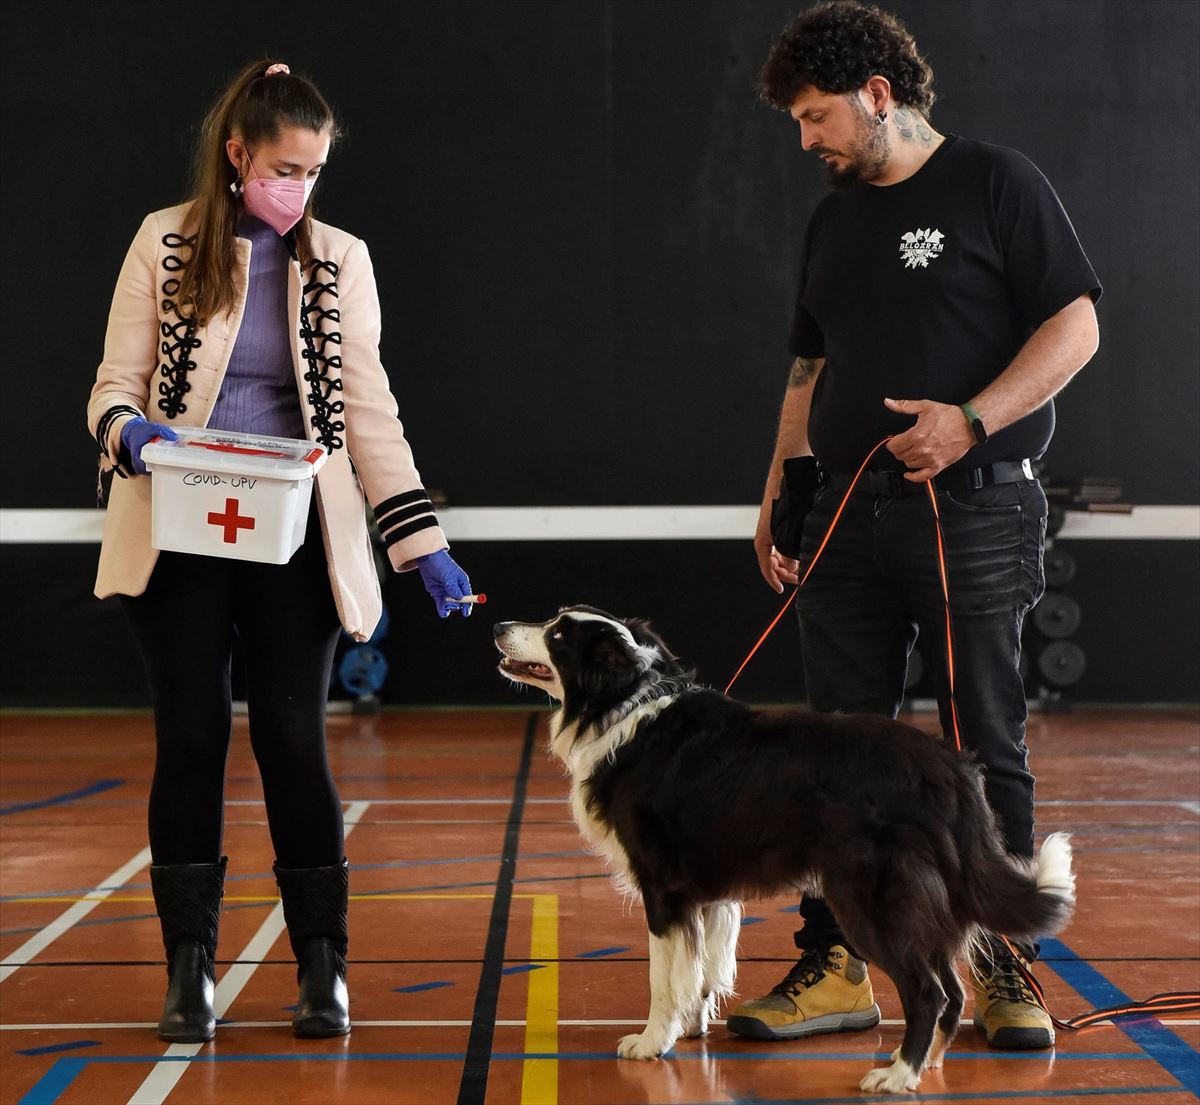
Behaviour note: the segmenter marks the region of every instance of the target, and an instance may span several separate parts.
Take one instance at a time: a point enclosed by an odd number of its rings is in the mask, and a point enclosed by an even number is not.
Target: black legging
[[[340,863],[343,857],[342,809],[326,756],[324,716],[339,623],[331,593],[319,521],[314,510],[309,519],[306,542],[284,566],[168,552],[161,553],[144,595],[122,599],[145,663],[154,704],[157,754],[149,805],[149,839],[155,864],[213,863],[221,856],[224,774],[231,729],[230,665],[234,633],[240,638],[245,660],[251,745],[262,776],[269,827],[278,863],[285,867],[318,867]]]

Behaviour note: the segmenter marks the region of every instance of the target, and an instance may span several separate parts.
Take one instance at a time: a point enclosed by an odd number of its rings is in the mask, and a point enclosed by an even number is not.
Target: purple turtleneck
[[[268,224],[243,212],[237,222],[236,235],[249,240],[251,251],[246,305],[222,385],[208,424],[209,428],[304,439],[305,435],[304,417],[295,376],[288,308],[288,278],[291,259],[285,242]]]

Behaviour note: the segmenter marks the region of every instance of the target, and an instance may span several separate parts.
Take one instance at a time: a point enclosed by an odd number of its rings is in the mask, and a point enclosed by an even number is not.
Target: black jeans
[[[343,810],[327,763],[324,717],[333,658],[340,627],[330,588],[319,520],[311,513],[304,543],[285,566],[168,552],[161,553],[144,595],[121,599],[145,663],[153,699],[156,734],[156,761],[149,806],[149,837],[155,864],[214,863],[221,856],[224,774],[231,729],[230,665],[234,634],[240,639],[245,661],[251,745],[262,776],[268,822],[277,859],[283,867],[313,867],[339,864],[343,857]]]
[[[945,608],[937,564],[936,530],[929,496],[923,491],[888,498],[855,491],[819,561],[797,599],[804,668],[810,705],[820,712],[861,712],[896,717],[903,698],[908,655],[920,633],[923,657],[932,671],[944,734],[953,739],[947,687]],[[985,789],[1011,853],[1025,857],[1033,856],[1033,778],[1027,766],[1025,692],[1018,668],[1022,620],[1044,591],[1043,556],[1047,510],[1044,493],[1035,479],[971,490],[942,491],[937,495],[946,548],[955,663],[955,693],[963,746],[973,750],[985,771]],[[821,489],[805,523],[800,572],[804,572],[845,493]],[[802,905],[807,935],[797,933],[798,946],[828,942],[833,920],[823,906],[808,898]]]

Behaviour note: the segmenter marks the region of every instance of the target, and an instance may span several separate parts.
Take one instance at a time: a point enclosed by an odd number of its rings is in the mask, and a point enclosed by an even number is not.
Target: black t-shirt
[[[817,207],[808,226],[791,345],[795,357],[827,359],[814,389],[809,425],[810,443],[817,458],[832,472],[854,471],[882,437],[909,429],[914,419],[888,411],[882,399],[928,399],[957,405],[969,400],[1002,373],[1037,326],[1085,293],[1100,297],[1100,284],[1052,187],[1036,167],[1017,151],[949,135],[914,176],[888,187],[857,181],[847,190],[829,195]],[[1055,428],[1052,401],[967,452],[956,467],[1041,456]],[[880,449],[871,467],[903,467],[889,452]]]

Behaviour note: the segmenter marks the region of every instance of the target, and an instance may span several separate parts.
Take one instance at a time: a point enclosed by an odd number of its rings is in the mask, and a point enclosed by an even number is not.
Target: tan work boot
[[[757,1039],[776,1040],[792,1039],[822,1033],[868,1029],[879,1023],[880,1013],[874,999],[866,963],[850,954],[843,945],[835,945],[828,949],[808,950],[779,984],[763,997],[741,1002],[727,1017],[727,1027],[736,1034]]]
[[[984,1032],[988,1043],[992,1048],[1008,1050],[1035,1050],[1051,1048],[1055,1043],[1055,1032],[1049,1015],[1038,1003],[1032,990],[1019,971],[1016,957],[1003,944],[989,939],[987,953],[974,953],[971,958],[971,970],[975,1000],[973,1024]]]

